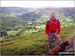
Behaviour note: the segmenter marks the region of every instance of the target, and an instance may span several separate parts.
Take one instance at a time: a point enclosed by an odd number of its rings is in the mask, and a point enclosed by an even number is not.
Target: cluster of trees
[[[1,31],[0,33],[0,37],[7,36],[8,36],[7,32],[5,31]]]

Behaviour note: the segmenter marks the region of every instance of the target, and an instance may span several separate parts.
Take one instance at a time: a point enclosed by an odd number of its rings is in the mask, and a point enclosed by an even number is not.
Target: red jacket
[[[46,26],[45,31],[47,36],[49,31],[50,32],[53,33],[57,31],[58,28],[58,30],[57,35],[58,33],[59,35],[60,31],[61,28],[59,19],[57,19],[59,21],[57,23],[55,18],[54,20],[49,19],[51,20],[50,21],[49,23],[47,19]]]

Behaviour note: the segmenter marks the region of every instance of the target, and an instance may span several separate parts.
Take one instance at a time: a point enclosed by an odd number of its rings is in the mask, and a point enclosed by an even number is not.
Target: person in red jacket
[[[59,19],[56,19],[55,15],[56,16],[55,12],[51,12],[51,17],[48,21],[47,19],[46,26],[45,30],[47,39],[49,43],[49,49],[52,49],[52,41],[54,37],[56,41],[57,46],[58,44],[59,46],[60,42],[61,39],[59,35],[61,27]],[[57,30],[58,30],[58,31],[57,32]]]

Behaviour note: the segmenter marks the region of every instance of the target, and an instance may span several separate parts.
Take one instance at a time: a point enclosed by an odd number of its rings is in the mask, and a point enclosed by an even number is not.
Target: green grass
[[[16,32],[15,30],[7,31],[7,33],[10,37],[10,35],[17,36],[15,35],[23,29],[21,28],[22,29],[18,29]]]
[[[23,54],[21,55],[25,54],[24,55],[28,54],[26,55],[31,54],[43,54],[47,53],[48,49],[48,42],[45,35],[45,31],[41,31],[43,32],[30,33],[32,34],[25,36],[21,36],[13,38],[11,38],[3,40],[1,40],[5,42],[1,43],[1,51],[2,55],[7,55],[5,54],[12,55],[16,55]],[[60,36],[62,40],[63,41],[67,39],[70,34],[72,34],[73,30],[74,30],[74,26],[69,26],[71,27],[63,27],[61,30]]]
[[[40,30],[35,30],[37,31],[30,29],[32,30],[27,31],[29,30],[27,30],[23,32],[22,33],[21,35],[23,36],[28,35],[33,32],[38,32]]]
[[[17,35],[15,34],[19,31],[8,31],[7,34],[10,35]]]
[[[67,18],[65,19],[67,22],[74,21],[72,19]]]
[[[41,25],[41,28],[44,29],[45,29],[45,25]]]

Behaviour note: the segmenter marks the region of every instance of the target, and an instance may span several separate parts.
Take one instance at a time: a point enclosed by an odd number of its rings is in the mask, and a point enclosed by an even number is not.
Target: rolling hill
[[[64,18],[64,17],[68,17],[75,14],[74,13],[75,8],[71,7],[72,8],[40,8],[33,11],[29,13],[25,14],[26,13],[22,14],[22,18],[25,19],[35,19],[46,18],[50,18],[50,14],[53,10],[54,11],[56,12],[56,16],[59,17]],[[33,17],[32,18],[32,16],[33,16]],[[59,19],[60,19],[61,18],[59,18]]]

